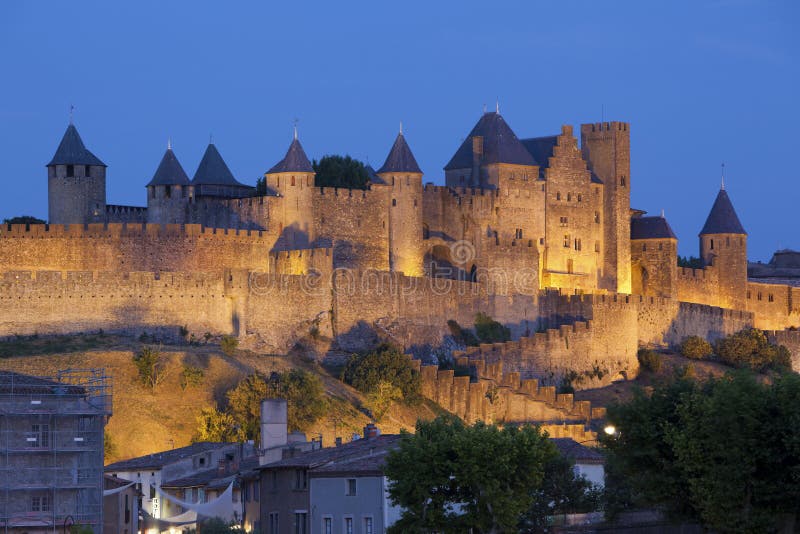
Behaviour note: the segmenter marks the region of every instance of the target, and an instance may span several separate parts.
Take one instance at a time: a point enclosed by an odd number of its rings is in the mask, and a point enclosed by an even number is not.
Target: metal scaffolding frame
[[[0,532],[7,533],[33,529],[59,531],[71,521],[91,527],[96,533],[102,531],[104,427],[112,412],[112,384],[104,369],[67,369],[47,378],[0,371]]]

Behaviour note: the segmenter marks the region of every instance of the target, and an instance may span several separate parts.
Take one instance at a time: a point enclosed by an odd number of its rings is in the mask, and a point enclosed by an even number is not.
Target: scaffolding
[[[88,526],[98,533],[102,531],[104,427],[111,414],[112,384],[104,369],[67,369],[47,378],[0,371],[0,532],[61,532],[65,525],[73,523]]]

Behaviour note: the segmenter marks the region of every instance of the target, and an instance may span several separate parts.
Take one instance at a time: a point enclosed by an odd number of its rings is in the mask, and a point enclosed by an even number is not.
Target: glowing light
[[[604,431],[607,435],[612,436],[616,434],[616,430],[615,426],[611,425],[607,425],[604,429]]]

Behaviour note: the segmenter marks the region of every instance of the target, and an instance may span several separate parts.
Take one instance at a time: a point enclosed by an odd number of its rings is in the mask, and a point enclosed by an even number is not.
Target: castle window
[[[582,249],[582,243],[581,239],[577,239],[577,237],[575,240],[574,247],[576,251],[581,251]]]
[[[768,294],[768,300],[769,302],[773,302],[774,300],[773,294]]]
[[[556,194],[556,200],[560,201],[561,199],[561,194],[562,193],[558,192]]]
[[[647,251],[647,247],[646,243],[644,244],[642,244],[642,252],[646,252]]]
[[[86,177],[90,177],[90,167],[89,165],[85,165],[84,172],[84,176]]]
[[[730,247],[730,237],[726,237],[726,247]]]
[[[407,175],[406,180],[406,185],[409,186],[410,184],[410,179]]]
[[[600,212],[596,210],[594,218],[595,223],[599,224],[600,222]]]
[[[620,179],[620,185],[623,187],[627,186],[626,185],[626,177],[624,176],[623,175]]]
[[[72,165],[67,165],[66,168],[66,176],[69,177],[73,177],[74,175],[74,166]]]
[[[522,239],[523,237],[523,230],[521,229],[516,229],[515,234],[515,239]]]
[[[392,205],[394,208],[397,204],[397,203],[396,199],[392,199]]]
[[[712,239],[710,239],[710,249],[713,250],[714,248],[714,240]]]
[[[567,200],[568,202],[571,201],[572,197],[571,193],[567,193]]]
[[[600,252],[600,246],[599,242],[596,241],[595,244],[595,252],[598,253]]]
[[[543,183],[541,186],[541,191],[544,192],[545,190],[545,186]]]
[[[659,250],[663,250],[663,243],[659,243],[658,248]]]
[[[171,196],[171,187],[167,185],[166,187],[165,185],[165,196],[166,198],[170,198]]]
[[[291,186],[295,186],[295,178],[293,175],[291,178]]]
[[[746,293],[746,297],[748,300],[751,299],[751,292],[749,289]]]
[[[413,204],[416,209],[417,206],[417,200],[415,197]]]
[[[563,227],[567,227],[568,225],[568,217],[560,217],[560,226]]]
[[[565,234],[563,244],[564,248],[570,248],[571,240],[569,234]]]
[[[580,202],[582,201],[582,196],[583,195],[579,194],[577,196],[577,201]]]
[[[545,241],[543,237],[542,236],[539,240],[539,244],[543,246]]]
[[[427,224],[423,224],[422,231],[423,239],[429,239],[430,237],[430,232],[429,227]]]
[[[396,185],[395,184],[395,178],[393,175],[392,180],[392,186]]]
[[[757,300],[761,301],[762,299],[762,294],[763,293],[759,292],[757,294]]]

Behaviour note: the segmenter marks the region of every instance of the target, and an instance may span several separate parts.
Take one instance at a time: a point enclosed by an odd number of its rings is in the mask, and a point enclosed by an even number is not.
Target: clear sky
[[[291,139],[293,120],[299,119],[300,138],[310,157],[343,152],[380,166],[392,143],[400,122],[428,182],[443,183],[442,169],[487,105],[491,110],[498,98],[501,112],[519,137],[555,134],[561,125],[606,120],[630,121],[632,141],[632,206],[657,214],[663,209],[679,238],[681,254],[697,254],[697,236],[719,188],[721,162],[726,162],[726,187],[749,235],[749,258],[766,261],[777,247],[800,249],[798,148],[800,60],[800,8],[796,0],[649,1],[405,1],[244,2],[163,1],[111,2],[2,0],[0,6],[0,150],[4,170],[0,217],[29,214],[47,218],[46,166],[68,124],[70,104],[75,106],[75,123],[89,149],[108,165],[108,202],[145,205],[145,185],[152,176],[171,136],[176,154],[191,177],[211,136],[237,178],[249,184],[282,157]]]

